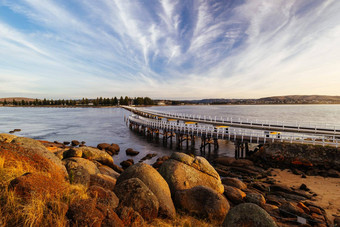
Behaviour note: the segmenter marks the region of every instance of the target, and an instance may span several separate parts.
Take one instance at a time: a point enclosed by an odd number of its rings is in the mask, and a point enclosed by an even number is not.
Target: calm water
[[[130,131],[124,122],[124,117],[129,115],[128,111],[118,108],[40,108],[0,107],[0,132],[8,133],[12,129],[19,128],[23,130],[15,135],[50,141],[56,140],[61,142],[74,140],[85,141],[88,146],[95,146],[99,143],[116,143],[120,145],[122,151],[114,157],[116,164],[126,159],[125,150],[130,147],[141,152],[139,155],[133,158],[137,162],[148,153],[157,153],[158,155],[145,163],[152,163],[159,157],[165,155],[169,155],[174,151],[168,148],[164,148],[161,144],[149,143],[142,137]],[[213,116],[251,119],[268,120],[318,122],[340,125],[340,105],[291,105],[235,106],[183,106],[151,107],[150,109],[162,111]],[[221,141],[219,151],[210,155],[209,159],[218,156],[233,155],[233,145],[225,141]],[[197,149],[193,152],[199,153]]]

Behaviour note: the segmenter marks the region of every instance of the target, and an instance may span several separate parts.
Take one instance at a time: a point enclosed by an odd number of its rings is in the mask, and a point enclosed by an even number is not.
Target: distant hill
[[[22,101],[22,100],[30,102],[28,101],[34,101],[35,99],[23,97],[7,97],[5,98],[0,98],[0,102],[3,102],[4,100],[9,101],[13,101],[13,99],[16,101]]]
[[[340,96],[336,96],[314,95],[288,95],[286,96],[277,96],[267,97],[256,99],[225,99],[221,98],[217,99],[212,99],[190,100],[185,100],[177,101],[174,103],[178,104],[182,103],[187,104],[340,104]]]
[[[314,95],[290,95],[286,96],[277,96],[261,98],[256,101],[267,103],[308,103],[312,104],[323,103],[340,103],[340,96],[332,96]]]

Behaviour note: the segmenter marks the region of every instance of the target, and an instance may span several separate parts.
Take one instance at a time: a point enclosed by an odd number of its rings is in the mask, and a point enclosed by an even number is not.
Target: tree
[[[143,105],[144,103],[144,101],[142,97],[138,97],[135,99],[135,103],[133,104],[138,105]]]
[[[117,97],[114,97],[113,104],[114,105],[118,105],[118,101]]]
[[[3,103],[5,105],[7,105],[8,104],[6,100],[6,98]]]
[[[119,105],[125,105],[124,102],[124,100],[122,96],[121,96],[119,100]]]
[[[152,99],[148,97],[145,97],[144,100],[144,105],[154,105],[154,103]]]
[[[124,105],[129,105],[129,100],[128,96],[125,96],[124,101]]]

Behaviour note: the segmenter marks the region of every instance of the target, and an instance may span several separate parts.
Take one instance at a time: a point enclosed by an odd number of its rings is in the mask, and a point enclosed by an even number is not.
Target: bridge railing
[[[264,126],[282,128],[282,129],[287,128],[295,128],[299,130],[309,129],[313,129],[316,131],[321,130],[325,130],[336,133],[340,133],[340,125],[336,125],[327,123],[312,122],[312,121],[308,122],[286,121],[261,120],[255,119],[246,119],[238,117],[226,117],[226,118],[214,116],[206,115],[200,115],[181,113],[162,112],[153,110],[148,110],[144,109],[141,111],[151,114],[158,114],[166,116],[170,118],[181,118],[187,120],[192,120],[205,121],[215,123],[229,123],[252,126],[259,126],[266,127]]]
[[[265,142],[273,142],[277,141],[282,142],[309,144],[326,146],[327,145],[334,146],[338,147],[340,140],[334,136],[324,135],[314,135],[298,133],[282,133],[275,135],[267,135],[264,131],[256,130],[248,130],[236,128],[228,128],[228,131],[224,128],[217,128],[213,126],[205,125],[197,125],[193,124],[189,125],[185,124],[177,124],[171,123],[164,121],[160,121],[144,118],[137,116],[130,116],[129,121],[138,125],[148,127],[154,129],[161,129],[167,131],[178,133],[193,135],[200,137],[209,137],[221,139],[234,140],[246,140],[255,143],[259,143],[259,141]]]

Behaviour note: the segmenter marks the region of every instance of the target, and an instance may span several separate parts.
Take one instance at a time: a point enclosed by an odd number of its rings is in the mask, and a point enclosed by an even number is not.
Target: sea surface
[[[155,153],[158,155],[152,159],[144,162],[151,164],[159,157],[166,155],[170,155],[175,149],[168,148],[154,142],[147,142],[145,138],[129,130],[123,119],[131,113],[121,108],[60,108],[0,107],[0,133],[7,133],[12,130],[18,128],[22,130],[21,132],[16,132],[15,135],[33,138],[35,139],[61,142],[74,140],[85,141],[87,146],[97,146],[98,143],[116,143],[120,145],[121,149],[120,153],[114,156],[115,163],[119,163],[128,158],[125,153],[126,148],[133,148],[141,153],[133,158],[136,163],[148,153]],[[214,120],[214,116],[226,118],[255,120],[264,121],[304,122],[307,124],[319,124],[340,125],[340,105],[197,105],[193,106],[169,106],[151,107],[147,109],[176,113],[181,113],[211,116]],[[232,156],[234,151],[233,143],[225,141],[220,141],[220,147],[218,151],[205,155],[209,160],[220,156]],[[196,149],[191,153],[200,154],[197,141]]]

